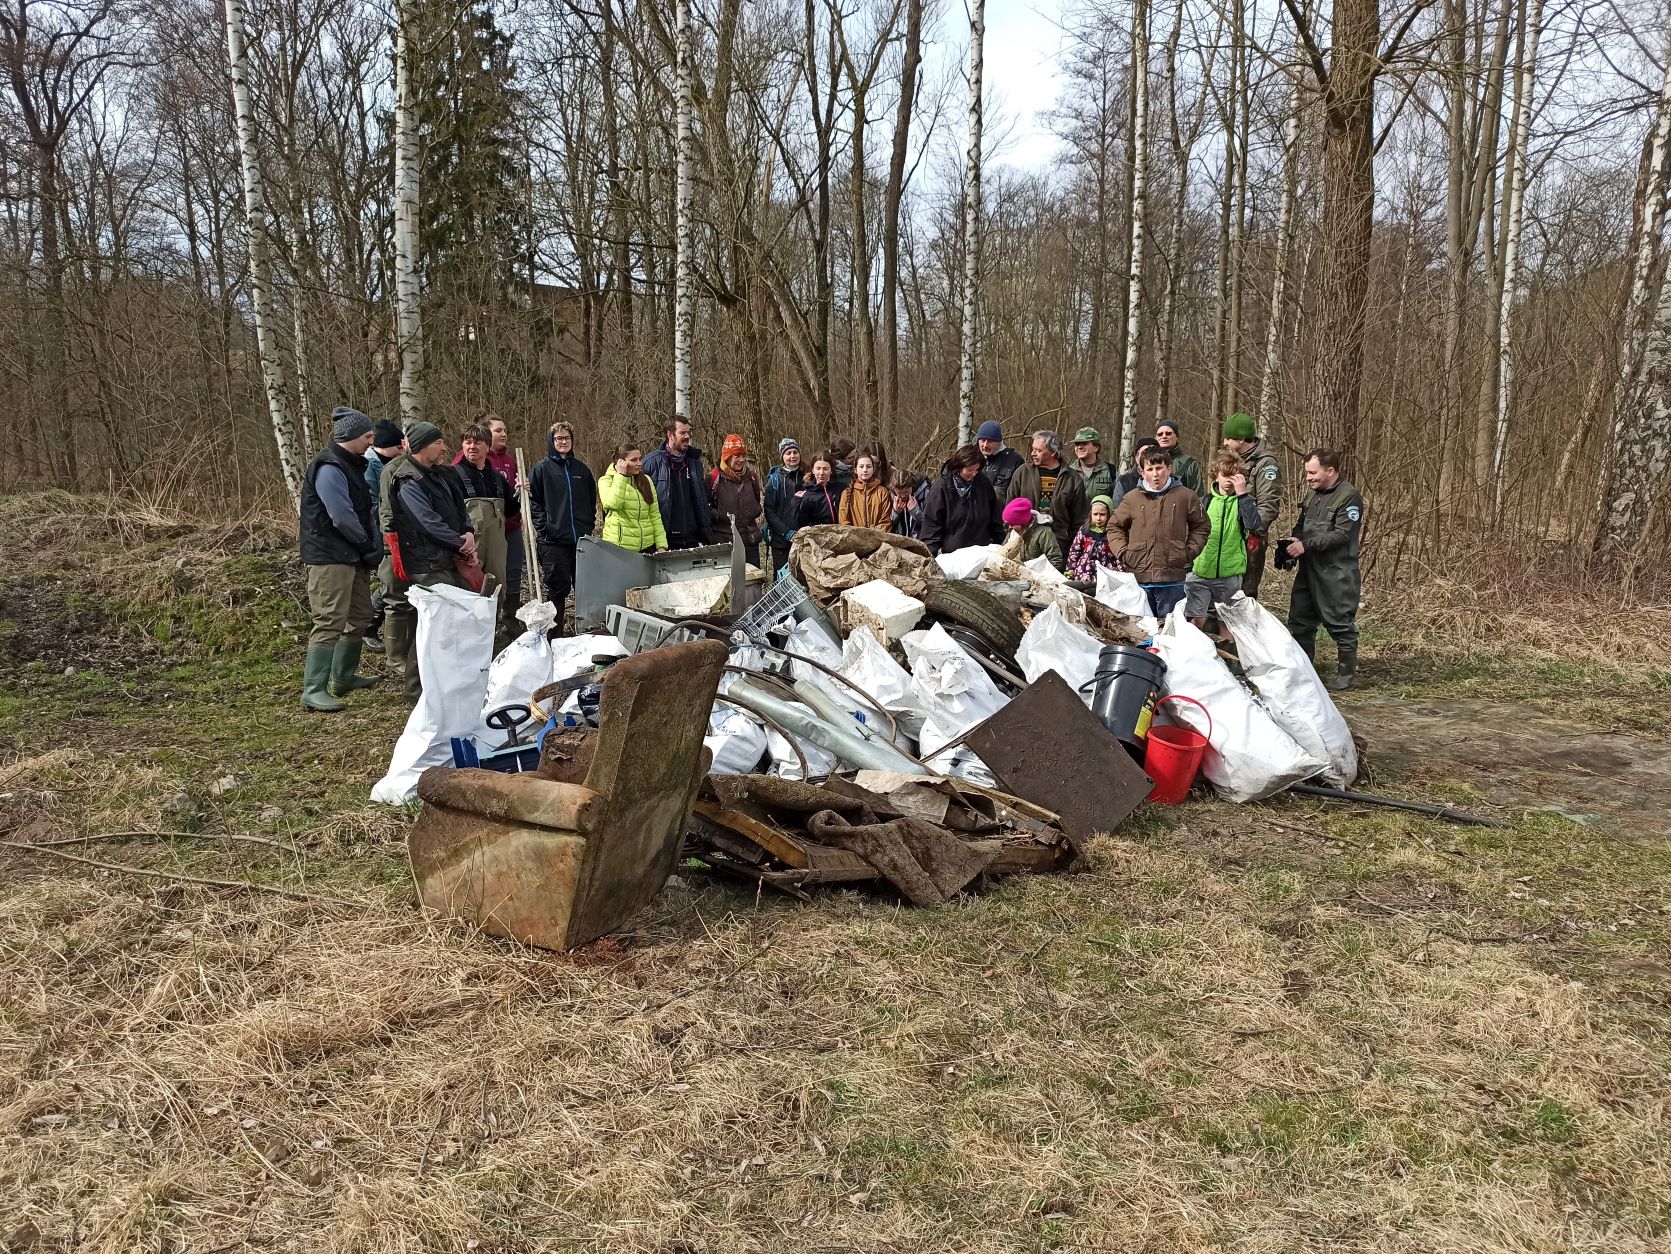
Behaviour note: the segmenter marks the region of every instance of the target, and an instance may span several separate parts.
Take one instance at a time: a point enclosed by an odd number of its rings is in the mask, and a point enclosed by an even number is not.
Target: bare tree
[[[984,35],[984,0],[971,0],[969,15],[970,39],[968,74],[969,118],[964,205],[963,323],[960,365],[958,440],[960,446],[970,443],[975,427],[975,388],[977,357],[979,349],[978,302],[982,216],[981,181],[982,157],[982,70]]]
[[[224,0],[228,56],[244,190],[251,301],[262,379],[283,481],[293,504],[300,503],[304,454],[290,408],[287,383],[275,323],[276,312],[272,286],[273,224],[257,149],[257,136],[249,84],[249,64],[245,33],[245,13],[242,0]]]
[[[1131,168],[1128,212],[1130,228],[1126,342],[1120,444],[1121,465],[1131,460],[1136,437],[1136,388],[1142,325],[1141,307],[1149,150],[1148,137],[1149,82],[1148,0],[1136,0],[1132,20],[1132,53],[1133,129],[1131,139]]]
[[[401,414],[408,425],[425,418],[424,370],[425,357],[422,324],[422,284],[419,269],[418,219],[421,212],[417,104],[414,93],[416,42],[416,17],[411,0],[397,0],[395,15],[395,79],[394,210],[395,295],[397,335],[401,364],[399,389]]]

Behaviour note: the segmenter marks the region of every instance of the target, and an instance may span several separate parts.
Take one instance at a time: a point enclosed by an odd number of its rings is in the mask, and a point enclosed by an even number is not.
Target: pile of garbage
[[[423,695],[372,798],[393,804],[411,800],[426,767],[452,765],[550,773],[552,745],[595,727],[611,666],[621,657],[703,637],[729,647],[703,740],[711,760],[687,820],[684,851],[719,871],[798,895],[819,884],[887,882],[913,903],[940,902],[984,875],[1066,868],[1092,832],[1114,830],[1151,791],[1142,749],[1152,727],[1184,726],[1204,740],[1199,772],[1218,794],[1234,803],[1258,800],[1306,779],[1344,786],[1358,773],[1352,734],[1313,669],[1280,622],[1255,601],[1239,596],[1216,612],[1235,640],[1237,668],[1179,610],[1157,623],[1134,576],[1101,569],[1094,585],[1071,583],[1045,559],[1018,563],[1013,544],[964,549],[936,558],[918,541],[865,529],[814,526],[796,533],[786,571],[773,583],[743,563],[739,544],[668,562],[597,552],[616,580],[670,581],[625,589],[605,606],[594,597],[577,616],[583,635],[551,638],[556,612],[545,602],[518,611],[526,631],[488,664],[493,629],[492,602],[447,588],[413,589]],[[1108,697],[1135,656],[1159,679],[1139,681],[1138,701],[1120,714]],[[583,545],[577,582],[587,581],[588,549]]]

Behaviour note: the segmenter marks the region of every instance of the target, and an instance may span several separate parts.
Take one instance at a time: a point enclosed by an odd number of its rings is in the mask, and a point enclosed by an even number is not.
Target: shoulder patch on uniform
[[[1355,522],[1359,521],[1361,517],[1361,510],[1357,505],[1351,505],[1346,510],[1346,514],[1349,520]]]
[[[1264,472],[1264,477],[1268,480],[1273,480],[1277,478],[1279,472],[1277,467],[1273,465],[1266,468]]]

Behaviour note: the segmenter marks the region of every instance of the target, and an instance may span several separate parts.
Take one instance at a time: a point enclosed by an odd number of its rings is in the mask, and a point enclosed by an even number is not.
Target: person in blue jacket
[[[574,453],[574,429],[564,422],[553,423],[548,435],[548,455],[531,470],[529,490],[531,511],[537,543],[537,552],[546,598],[558,610],[557,631],[562,633],[565,623],[565,603],[574,585],[578,539],[593,533],[596,521],[598,496],[595,475]]]
[[[684,415],[674,414],[665,422],[665,443],[644,458],[643,471],[653,482],[670,549],[694,548],[706,544],[711,524],[706,478],[701,449],[691,446],[691,424]]]

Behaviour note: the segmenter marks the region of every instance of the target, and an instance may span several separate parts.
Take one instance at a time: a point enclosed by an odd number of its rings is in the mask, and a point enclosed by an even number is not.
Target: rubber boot
[[[1340,648],[1338,652],[1337,669],[1335,677],[1328,682],[1327,686],[1330,691],[1339,692],[1351,689],[1354,679],[1357,648]]]
[[[379,682],[376,676],[357,675],[356,671],[362,652],[363,640],[344,637],[339,639],[333,652],[330,691],[338,697],[344,697],[357,690],[373,687]]]
[[[331,696],[327,689],[331,673],[334,651],[331,647],[309,647],[306,656],[301,702],[302,708],[317,712],[338,712],[345,708],[344,704]]]
[[[402,678],[403,693],[407,700],[415,702],[422,691],[415,656],[415,615],[390,613],[385,620],[384,633],[387,660],[391,669]]]

